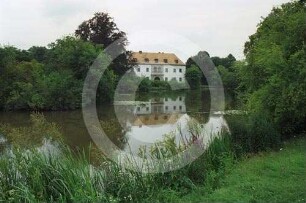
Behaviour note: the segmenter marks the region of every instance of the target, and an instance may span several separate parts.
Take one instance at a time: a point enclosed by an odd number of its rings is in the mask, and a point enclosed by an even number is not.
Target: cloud
[[[129,35],[148,30],[164,31],[170,33],[175,33],[197,44],[199,50],[206,50],[213,55],[225,56],[231,53],[239,58],[243,57],[242,51],[244,43],[250,35],[256,31],[256,26],[259,22],[261,16],[265,16],[271,11],[272,7],[288,1],[289,0],[266,0],[264,3],[259,0],[248,1],[242,0],[221,0],[217,1],[213,0],[192,0],[188,1],[182,0],[149,0],[151,1],[137,0],[130,1],[122,0],[18,0],[13,1],[9,0],[1,0],[0,5],[0,43],[14,45],[20,48],[28,48],[34,45],[46,45],[68,34],[73,34],[78,25],[85,20],[91,18],[95,12],[101,11],[108,12],[114,19],[120,29],[124,31]],[[145,44],[135,37],[131,37],[129,48],[134,49],[153,50],[158,49],[158,46]],[[195,49],[189,49],[190,45],[185,42],[179,42],[182,44],[177,44],[178,48],[186,48],[190,56],[196,54]],[[153,42],[168,36],[148,35],[142,36],[149,41]],[[168,40],[163,39],[166,46],[172,40],[169,35]]]

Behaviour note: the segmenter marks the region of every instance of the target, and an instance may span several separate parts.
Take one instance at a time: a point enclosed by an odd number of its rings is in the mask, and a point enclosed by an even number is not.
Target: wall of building
[[[134,67],[135,74],[139,77],[147,77],[152,80],[156,79],[155,78],[155,77],[159,77],[161,80],[172,81],[170,80],[175,79],[179,82],[183,82],[185,81],[185,77],[186,67],[184,66],[169,65],[153,64],[140,64]],[[164,74],[160,75],[158,70],[157,73],[157,75],[154,71],[154,66]],[[153,76],[152,74],[153,72]]]

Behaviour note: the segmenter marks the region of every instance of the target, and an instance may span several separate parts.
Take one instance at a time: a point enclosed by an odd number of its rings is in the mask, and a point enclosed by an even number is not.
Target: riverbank
[[[275,200],[267,198],[285,199],[297,202],[299,197],[304,195],[299,180],[305,180],[301,171],[304,171],[306,160],[301,158],[305,152],[306,137],[283,144],[279,139],[279,135],[273,131],[273,126],[261,115],[251,115],[247,117],[238,115],[228,115],[231,134],[223,130],[208,146],[203,154],[192,163],[175,171],[160,173],[144,173],[124,169],[117,164],[109,160],[93,145],[87,150],[76,153],[64,144],[60,144],[61,136],[57,125],[50,123],[41,115],[33,114],[31,118],[33,123],[30,127],[20,127],[16,128],[6,125],[0,126],[0,131],[11,145],[7,150],[3,149],[0,158],[0,202],[65,202],[69,201],[76,202],[160,202],[197,201],[201,200],[214,201],[231,201],[236,199],[240,201],[257,200]],[[171,136],[151,149],[153,159],[161,156],[165,158],[181,152],[193,142],[203,140],[205,135],[195,129],[199,128],[190,128],[196,137],[191,137],[183,146],[177,146]],[[32,140],[36,140],[34,146]],[[296,197],[289,194],[293,193]]]
[[[62,148],[54,154],[46,153],[43,147],[36,150],[16,150],[0,157],[0,170],[1,182],[0,201],[11,202],[50,202],[85,201],[94,202],[98,201],[107,202],[227,202],[304,202],[306,198],[306,175],[305,171],[306,161],[306,135],[296,138],[284,143],[283,147],[276,151],[269,151],[246,155],[242,158],[235,160],[231,153],[229,140],[225,138],[214,140],[206,152],[197,160],[188,166],[176,171],[158,174],[143,174],[122,169],[115,163],[105,160],[98,167],[92,166],[89,160],[93,158],[89,155],[83,154],[76,155],[66,148]],[[101,155],[93,147],[90,153],[98,155],[101,162]]]
[[[174,202],[254,202],[306,202],[306,135],[302,137],[293,139],[285,143],[284,147],[279,151],[273,152],[267,152],[258,154],[250,158],[245,159],[233,167],[225,177],[221,184],[221,187],[213,191],[207,191],[207,187],[199,187],[191,193],[181,198],[179,197],[175,197],[171,200]]]

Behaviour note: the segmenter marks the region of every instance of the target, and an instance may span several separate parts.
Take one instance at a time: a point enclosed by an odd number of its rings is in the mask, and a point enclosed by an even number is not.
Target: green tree
[[[190,68],[186,70],[186,72],[185,77],[187,81],[188,82],[191,89],[198,89],[200,87],[201,83],[201,73],[197,66],[191,66]]]
[[[59,70],[57,71],[66,70],[72,70],[74,76],[78,79],[84,79],[88,72],[89,68],[93,62],[97,57],[102,50],[102,46],[96,46],[89,42],[84,42],[84,41],[71,36],[67,36],[62,39],[58,39],[56,42],[49,45],[50,49],[48,56],[48,65],[51,70]]]
[[[125,51],[125,47],[128,43],[126,33],[120,30],[115,23],[114,20],[108,13],[99,12],[94,14],[94,17],[80,24],[78,28],[75,32],[76,36],[84,41],[91,42],[95,44],[101,45],[105,48],[112,44],[116,46],[119,51]],[[131,68],[129,61],[131,56],[131,52],[127,52],[118,56],[113,62],[110,67],[117,75],[122,76],[125,72]]]
[[[46,47],[42,47],[34,46],[29,49],[28,50],[29,53],[31,57],[32,58],[41,63],[45,62],[47,58],[48,50]]]
[[[239,69],[239,76],[241,80],[241,84],[244,88],[244,93],[248,108],[252,111],[261,111],[271,116],[283,134],[290,134],[298,130],[305,130],[306,110],[306,56],[305,50],[306,16],[306,9],[305,2],[294,1],[289,3],[284,4],[280,7],[274,8],[272,11],[259,25],[256,33],[251,36],[248,42],[246,42],[244,51],[246,56],[247,66],[244,66]]]
[[[216,67],[220,66],[220,65],[226,68],[230,68],[234,63],[236,60],[236,58],[231,54],[229,54],[226,58],[214,57],[211,58]]]

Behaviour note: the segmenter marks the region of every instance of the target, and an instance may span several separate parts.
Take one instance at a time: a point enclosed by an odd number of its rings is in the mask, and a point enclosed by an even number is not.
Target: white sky
[[[115,22],[121,30],[126,32],[130,43],[127,49],[132,50],[175,52],[184,60],[190,56],[196,55],[198,51],[205,50],[209,52],[211,56],[219,56],[223,57],[231,53],[238,58],[243,58],[243,46],[249,35],[253,34],[256,30],[256,26],[260,21],[262,16],[267,16],[273,7],[289,1],[290,0],[188,0],[118,0],[0,0],[0,44],[5,45],[13,45],[19,48],[26,49],[34,45],[39,46],[45,46],[59,38],[73,33],[80,23],[92,17],[95,12],[108,12],[115,20]]]

